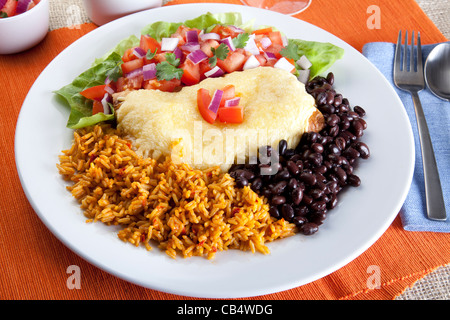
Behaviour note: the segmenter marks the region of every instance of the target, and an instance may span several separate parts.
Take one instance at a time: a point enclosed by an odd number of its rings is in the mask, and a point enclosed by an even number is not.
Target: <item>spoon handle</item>
[[[429,219],[442,221],[446,219],[446,210],[439,175],[438,169],[430,136],[422,106],[417,92],[411,92],[413,100],[420,141],[423,164],[425,187],[426,204],[428,217]]]

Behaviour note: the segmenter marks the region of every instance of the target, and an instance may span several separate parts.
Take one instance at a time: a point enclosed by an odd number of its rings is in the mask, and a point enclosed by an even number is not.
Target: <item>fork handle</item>
[[[423,164],[426,204],[428,218],[434,220],[446,220],[446,210],[439,175],[438,169],[430,136],[428,128],[418,92],[412,91],[412,95],[414,106],[420,142]]]

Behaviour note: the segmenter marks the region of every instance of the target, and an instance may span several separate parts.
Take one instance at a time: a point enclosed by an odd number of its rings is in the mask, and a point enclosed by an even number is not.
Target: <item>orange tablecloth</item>
[[[14,140],[15,126],[22,103],[29,89],[42,70],[54,57],[75,40],[96,28],[94,24],[84,24],[79,28],[65,28],[51,31],[40,45],[24,53],[0,57],[0,138],[2,171],[0,177],[0,299],[187,299],[182,297],[140,287],[117,278],[91,265],[64,246],[43,224],[30,206],[19,182],[14,159]],[[392,299],[423,276],[440,266],[450,263],[450,234],[404,231],[398,216],[382,237],[364,253],[343,268],[315,282],[291,290],[250,299]],[[334,34],[360,50],[365,43],[376,41],[395,41],[399,29],[421,30],[423,43],[441,42],[446,40],[413,0],[353,0],[332,1],[326,0],[313,0],[311,7],[296,17],[316,25]],[[66,271],[69,265],[78,265],[81,270],[81,289],[68,289],[66,283],[69,276]],[[377,5],[381,11],[381,29],[368,30],[366,22],[370,15],[366,9],[371,5]],[[381,289],[368,289],[367,282],[369,275],[366,269],[372,265],[378,266],[381,273]],[[200,2],[187,0],[174,0],[169,4]],[[208,1],[239,4],[237,0],[223,1]]]

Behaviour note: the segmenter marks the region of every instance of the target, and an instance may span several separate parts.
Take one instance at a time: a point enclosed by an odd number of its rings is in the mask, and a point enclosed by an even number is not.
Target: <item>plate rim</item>
[[[249,289],[244,294],[228,295],[224,296],[220,295],[206,295],[186,290],[167,289],[167,288],[156,286],[147,286],[142,283],[137,283],[135,279],[103,264],[95,258],[88,256],[73,244],[67,241],[63,234],[58,231],[41,211],[38,207],[29,191],[24,184],[24,179],[18,156],[18,137],[21,136],[17,134],[21,127],[22,111],[24,105],[28,102],[28,98],[33,89],[47,69],[58,57],[71,47],[76,46],[86,37],[94,37],[102,30],[108,28],[109,25],[117,23],[123,20],[131,19],[129,16],[144,15],[151,11],[160,10],[179,10],[183,7],[193,7],[200,8],[208,5],[209,12],[226,12],[234,10],[240,12],[250,10],[263,11],[267,13],[267,10],[231,4],[207,3],[209,4],[187,4],[171,5],[136,13],[116,20],[97,28],[76,40],[59,53],[44,69],[36,79],[29,91],[22,105],[17,121],[14,147],[16,166],[20,181],[25,194],[32,207],[40,219],[45,225],[56,237],[60,241],[68,248],[91,264],[115,276],[137,285],[163,292],[185,296],[198,297],[225,298],[231,298],[250,297],[284,291],[306,284],[319,279],[341,268],[356,258],[364,252],[377,241],[392,223],[399,211],[409,191],[409,187],[411,183],[413,175],[415,157],[414,156],[415,150],[410,155],[411,159],[407,187],[403,192],[401,201],[396,209],[384,223],[382,227],[366,241],[366,245],[362,246],[352,254],[341,260],[336,264],[325,269],[320,273],[305,279],[293,281],[288,284],[280,285],[276,287],[272,286],[269,290],[265,292]],[[384,81],[388,83],[383,74],[371,64],[369,60],[354,48],[341,39],[326,30],[320,28],[308,22],[292,17],[288,18],[298,20],[320,30],[340,42],[344,43],[367,61]],[[399,104],[403,105],[394,88],[390,87]],[[408,121],[409,125],[409,134],[412,139],[412,132],[411,125]],[[276,14],[274,15],[285,16],[271,11],[269,15]],[[405,117],[407,117],[406,110],[402,108]],[[411,140],[413,149],[414,147],[413,140]],[[200,15],[202,11],[198,9]]]

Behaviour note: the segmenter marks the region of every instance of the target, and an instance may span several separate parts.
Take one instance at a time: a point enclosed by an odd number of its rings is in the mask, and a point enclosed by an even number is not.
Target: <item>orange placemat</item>
[[[52,59],[72,42],[96,28],[94,24],[84,24],[77,28],[64,28],[50,32],[40,45],[24,53],[8,56],[0,56],[0,131],[0,158],[3,170],[0,176],[0,299],[191,299],[145,288],[126,282],[91,265],[65,247],[62,243],[51,234],[32,209],[21,187],[14,162],[14,134],[16,121],[24,98],[38,75]],[[437,268],[450,262],[450,234],[404,231],[398,217],[378,241],[352,262],[330,275],[306,285],[282,292],[249,299],[392,299],[423,276]],[[445,41],[445,38],[412,0],[392,1],[343,1],[313,0],[311,7],[297,17],[329,31],[360,50],[364,43],[375,41],[394,41],[399,28],[422,30],[424,43]],[[381,29],[367,30],[367,8],[371,5],[378,5],[382,14]],[[81,272],[81,289],[67,289],[68,266],[77,265]],[[368,285],[374,266],[380,272],[379,288],[370,289]],[[174,0],[170,4],[195,2],[187,0]],[[239,1],[222,1],[239,5]]]

